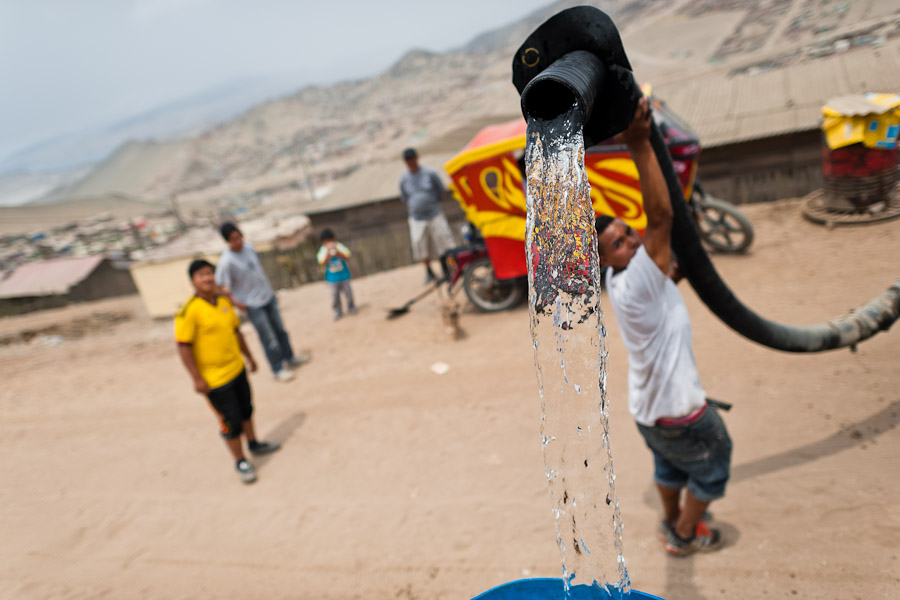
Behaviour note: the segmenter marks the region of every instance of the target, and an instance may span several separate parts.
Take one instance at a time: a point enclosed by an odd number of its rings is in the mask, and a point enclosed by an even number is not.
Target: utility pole
[[[177,194],[173,192],[170,196],[170,201],[174,215],[178,223],[179,231],[183,232],[187,230],[187,225],[181,215],[177,201]]]
[[[297,154],[303,174],[310,202],[315,201],[315,194],[309,167],[305,152],[306,144],[303,143],[299,132],[294,135],[294,142],[293,146],[298,149]]]
[[[133,218],[129,222],[129,228],[131,231],[134,241],[136,245],[139,250],[144,250],[144,245],[142,237],[140,232]]]
[[[300,157],[300,161],[302,169],[304,173],[305,181],[309,197],[309,201],[311,202],[315,200],[315,195],[310,174],[308,165],[304,153],[301,153]]]

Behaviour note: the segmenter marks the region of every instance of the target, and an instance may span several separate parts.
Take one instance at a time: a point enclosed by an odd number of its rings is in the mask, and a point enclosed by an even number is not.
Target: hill
[[[262,101],[292,91],[299,86],[291,78],[273,77],[241,78],[112,123],[77,132],[60,135],[19,150],[11,155],[0,158],[0,176],[10,173],[61,170],[93,164],[105,159],[124,143],[139,140],[168,140],[194,136],[221,122],[225,121],[258,104]]]
[[[77,196],[86,188],[93,194],[124,192],[152,201],[175,194],[189,202],[204,203],[281,187],[303,188],[309,182],[320,191],[361,168],[380,164],[399,173],[399,153],[411,144],[440,157],[457,151],[482,125],[519,116],[518,97],[509,81],[511,52],[526,35],[550,15],[577,3],[563,0],[505,27],[478,35],[467,44],[446,54],[413,49],[379,76],[320,87],[313,86],[257,106],[197,136],[186,138],[169,147],[126,147],[103,163],[83,184],[54,195],[55,201]],[[619,27],[638,80],[652,82],[675,109],[691,121],[706,143],[726,143],[735,136],[771,135],[786,127],[814,127],[820,105],[831,95],[874,88],[884,91],[900,91],[900,20],[900,9],[893,0],[603,0],[590,3],[609,13]],[[790,79],[776,74],[801,70],[805,84],[791,87]],[[125,160],[124,155],[143,156],[141,160]],[[777,75],[754,79],[758,73]],[[772,102],[755,103],[768,96]]]

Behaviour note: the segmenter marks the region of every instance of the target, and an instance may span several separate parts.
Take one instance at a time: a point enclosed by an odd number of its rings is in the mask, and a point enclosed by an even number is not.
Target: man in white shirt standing
[[[650,143],[651,113],[646,97],[640,101],[631,126],[616,139],[627,145],[638,170],[647,224],[643,238],[621,220],[601,215],[596,222],[601,264],[606,267],[606,285],[629,356],[628,394],[630,411],[654,458],[656,484],[663,504],[664,518],[660,531],[669,552],[684,556],[696,550],[713,550],[721,544],[721,531],[708,527],[704,517],[710,502],[723,496],[729,475],[732,443],[724,424],[714,407],[707,404],[704,390],[700,382],[693,353],[690,319],[683,299],[675,285],[670,242],[673,212],[665,181]],[[680,497],[685,488],[683,507]]]
[[[304,361],[295,356],[285,329],[275,295],[263,270],[257,254],[250,243],[245,242],[243,235],[234,223],[226,222],[219,229],[228,246],[221,256],[215,271],[215,284],[224,288],[233,305],[246,313],[255,328],[275,378],[280,381],[291,381],[295,376],[289,369],[300,366]]]

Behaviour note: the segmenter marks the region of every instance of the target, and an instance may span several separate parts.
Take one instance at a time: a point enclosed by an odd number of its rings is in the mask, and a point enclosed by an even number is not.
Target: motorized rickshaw
[[[463,150],[443,166],[452,180],[451,191],[476,230],[466,245],[449,252],[441,259],[451,288],[460,280],[472,303],[486,311],[505,310],[519,303],[524,295],[527,274],[525,251],[526,221],[525,170],[526,124],[523,118],[483,128]],[[659,99],[651,97],[654,118],[665,139],[682,187],[702,238],[713,249],[726,252],[741,252],[749,246],[753,237],[752,225],[734,206],[705,194],[696,177],[700,145],[696,133]],[[634,229],[642,232],[646,225],[636,167],[626,147],[609,141],[589,147],[585,153],[585,166],[591,186],[591,199],[596,213],[617,216]]]

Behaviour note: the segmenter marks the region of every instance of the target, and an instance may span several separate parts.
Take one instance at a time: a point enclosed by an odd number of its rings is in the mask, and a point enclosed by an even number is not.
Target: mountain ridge
[[[259,103],[194,136],[171,141],[173,150],[163,157],[150,145],[135,148],[131,175],[116,173],[115,164],[100,165],[82,183],[94,192],[127,193],[152,201],[173,196],[199,203],[214,201],[275,187],[294,186],[297,198],[309,194],[301,189],[309,182],[322,189],[359,169],[373,164],[398,165],[400,149],[415,144],[438,156],[453,152],[470,127],[519,115],[518,98],[509,80],[510,53],[535,27],[559,10],[584,3],[560,0],[505,26],[474,36],[469,42],[445,53],[412,48],[378,75],[323,85],[306,85],[291,93]],[[887,0],[860,2],[825,0],[813,6],[806,0],[604,0],[589,3],[610,14],[619,27],[639,81],[661,82],[671,91],[701,75],[725,82],[741,66],[760,64],[765,69],[785,66],[767,66],[771,56],[793,56],[799,49],[822,43],[828,31],[839,32],[872,18],[884,19],[900,11]],[[147,151],[147,161],[139,160],[140,151]],[[54,197],[65,201],[65,192]]]

